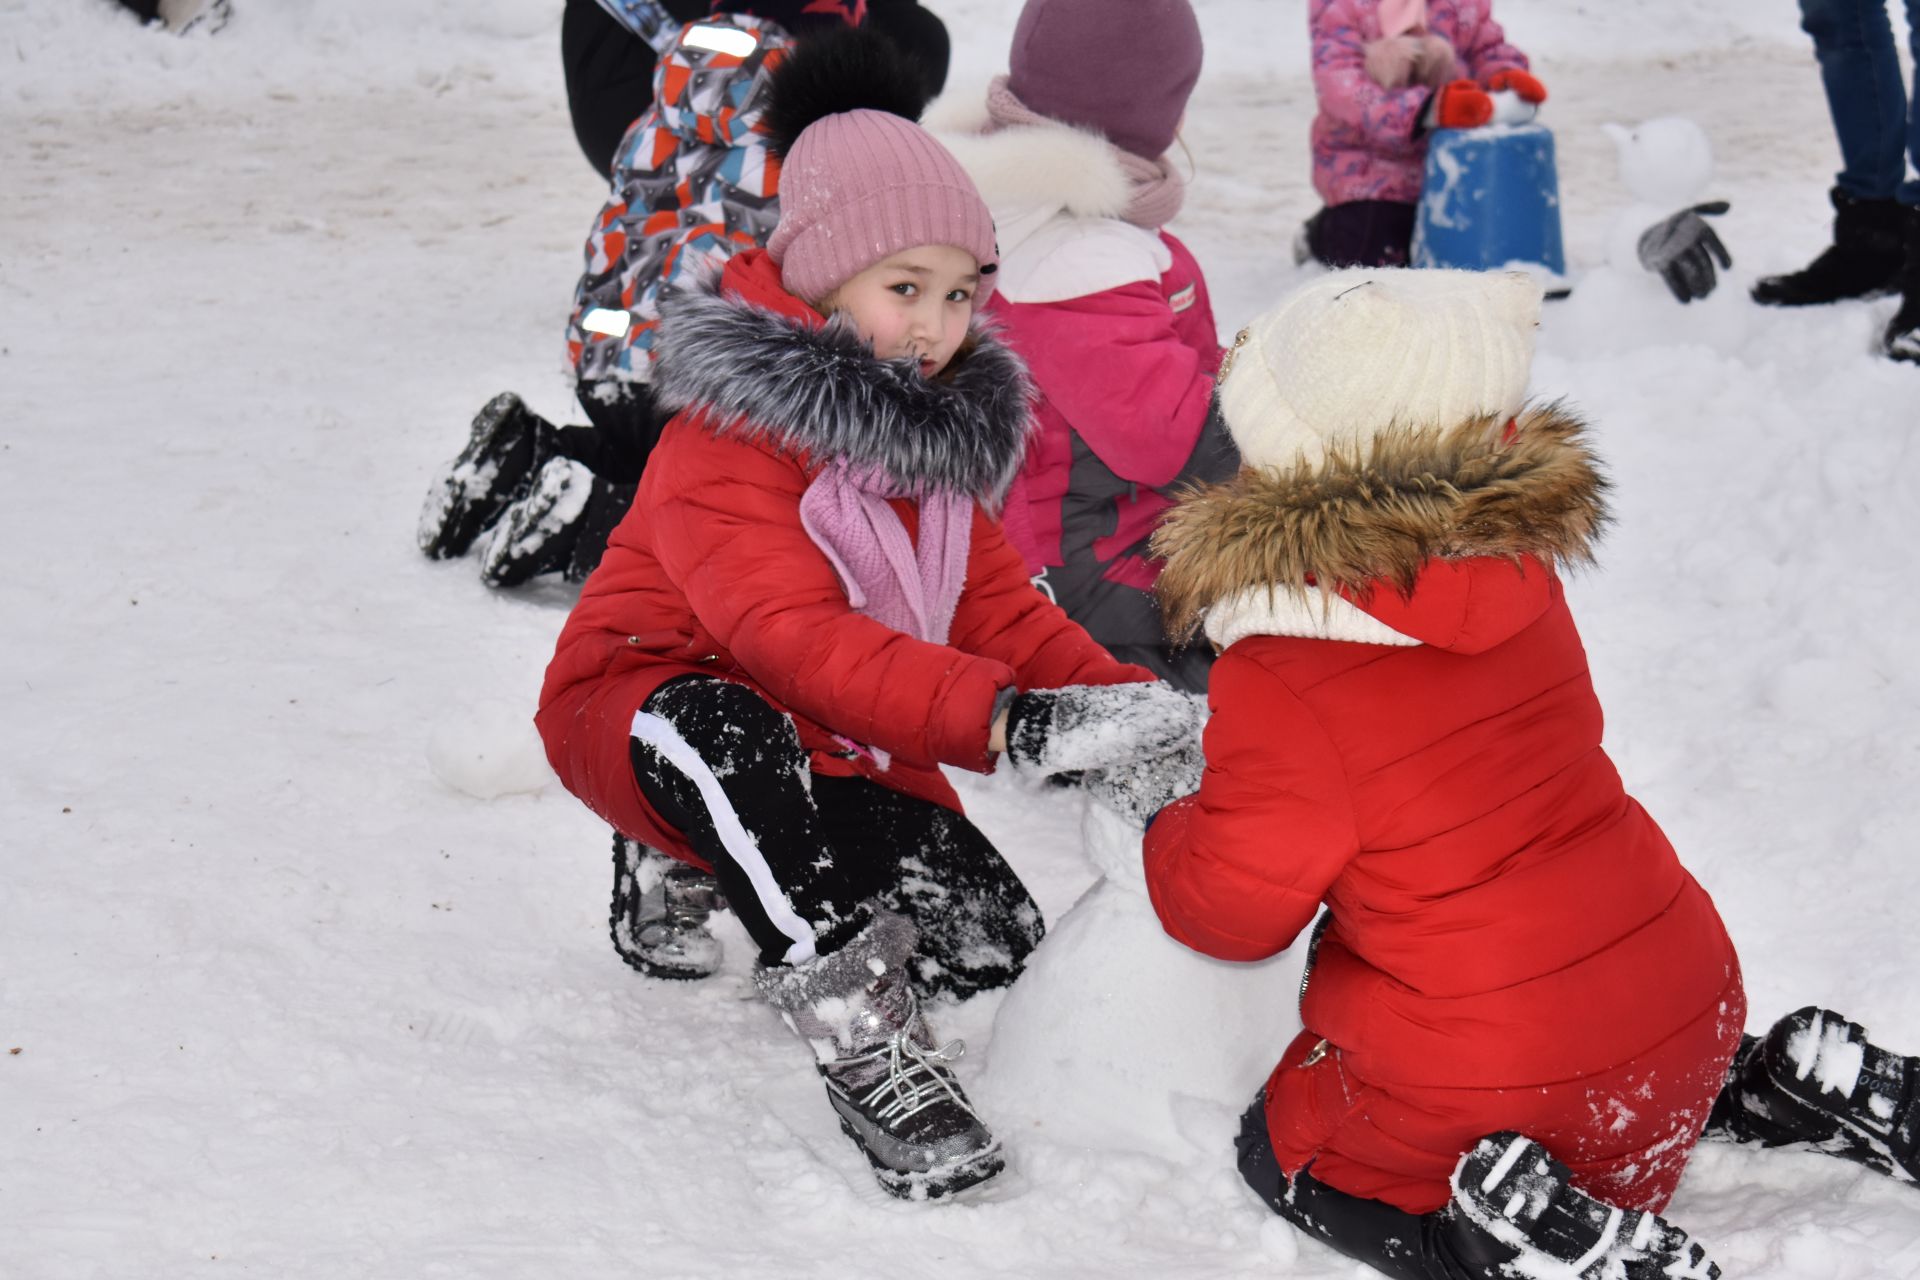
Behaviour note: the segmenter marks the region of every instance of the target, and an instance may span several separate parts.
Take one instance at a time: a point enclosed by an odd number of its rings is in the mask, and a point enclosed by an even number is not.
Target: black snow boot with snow
[[[650,977],[675,980],[705,979],[720,968],[721,946],[708,929],[711,912],[725,905],[713,875],[615,832],[613,838],[614,882],[610,913],[610,935],[616,951],[629,966]]]
[[[1457,1166],[1452,1177],[1451,1215],[1447,1227],[1456,1257],[1478,1263],[1488,1275],[1566,1275],[1588,1280],[1717,1280],[1722,1271],[1686,1233],[1653,1213],[1621,1209],[1587,1195],[1572,1184],[1571,1171],[1536,1142],[1517,1133],[1505,1132],[1482,1138]]]
[[[638,484],[613,484],[597,477],[575,536],[568,563],[562,574],[569,582],[584,582],[597,566],[604,555],[609,537],[624,518],[637,492]]]
[[[487,585],[497,588],[517,587],[544,573],[564,572],[569,566],[595,490],[602,483],[586,465],[566,457],[551,457],[537,470],[525,495],[504,508],[479,543],[480,576]]]
[[[1808,1006],[1778,1021],[1763,1038],[1745,1037],[1703,1134],[1704,1138],[1817,1151],[1859,1163],[1905,1182],[1920,1179],[1920,1106],[1914,1097],[1920,1082],[1920,1058],[1898,1056],[1871,1043],[1864,1028],[1829,1011]]]
[[[1883,333],[1883,349],[1890,358],[1920,364],[1920,206],[1906,206],[1907,227],[1905,264],[1901,278],[1902,302]]]
[[[504,392],[490,400],[474,418],[467,444],[460,454],[436,475],[420,513],[416,538],[423,553],[434,559],[451,559],[465,554],[476,539],[512,503],[526,495],[540,457],[554,429],[528,410],[516,393]]]
[[[1753,300],[1765,305],[1791,307],[1826,304],[1847,299],[1879,296],[1898,287],[1906,256],[1907,216],[1904,207],[1892,199],[1858,199],[1835,187],[1830,194],[1836,212],[1833,241],[1808,267],[1793,273],[1763,278],[1752,289]]]
[[[905,973],[916,943],[915,927],[901,915],[875,910],[862,928],[838,949],[798,965],[760,966],[755,984],[795,1031],[809,1041],[842,1129],[868,1159],[883,1190],[902,1199],[925,1200],[951,1195],[988,1180],[1005,1166],[1000,1144],[976,1115],[950,1065],[965,1049],[960,1040],[937,1046]]]

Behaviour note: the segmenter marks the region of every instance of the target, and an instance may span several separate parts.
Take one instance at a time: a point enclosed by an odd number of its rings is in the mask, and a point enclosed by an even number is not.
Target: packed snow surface
[[[572,143],[558,69],[558,0],[237,0],[234,25],[208,41],[152,35],[105,0],[0,0],[0,684],[0,1275],[27,1280],[239,1274],[278,1277],[1353,1277],[1356,1267],[1275,1220],[1238,1184],[1229,1144],[1235,1114],[1292,1033],[1299,952],[1232,974],[1153,937],[1134,886],[1097,878],[1078,796],[1001,778],[962,780],[970,810],[1028,878],[1057,932],[1025,988],[932,1012],[940,1033],[970,1040],[960,1071],[1007,1142],[1012,1168],[991,1200],[942,1208],[889,1201],[836,1128],[802,1045],[750,991],[745,935],[724,919],[725,971],[701,984],[649,982],[621,965],[606,940],[607,829],[527,760],[524,721],[571,590],[485,591],[470,559],[434,564],[413,548],[418,503],[488,396],[514,387],[545,415],[578,421],[560,359],[565,312],[601,187]],[[1740,945],[1756,1028],[1808,1002],[1836,1007],[1894,1046],[1920,1050],[1912,849],[1920,807],[1920,600],[1910,582],[1920,519],[1920,372],[1873,354],[1891,300],[1773,313],[1744,301],[1755,276],[1802,265],[1824,242],[1835,150],[1811,55],[1790,3],[1502,0],[1499,15],[1549,85],[1574,296],[1544,315],[1534,389],[1591,417],[1618,494],[1601,566],[1571,584],[1620,770],[1718,903]],[[1194,183],[1177,227],[1204,264],[1227,335],[1300,278],[1286,247],[1315,202],[1308,183],[1304,5],[1263,0],[1197,0],[1210,53],[1183,132]],[[1920,1194],[1821,1156],[1703,1148],[1670,1211],[1737,1278],[1920,1277]],[[1600,263],[1625,191],[1601,123],[1688,116],[1711,136],[1734,269],[1714,299],[1683,310],[1652,277]],[[1018,0],[934,0],[955,31],[957,88],[997,71]]]

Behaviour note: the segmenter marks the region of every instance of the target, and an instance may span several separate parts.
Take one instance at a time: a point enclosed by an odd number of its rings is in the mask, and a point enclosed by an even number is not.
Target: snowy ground
[[[568,592],[487,593],[467,562],[428,564],[410,543],[423,485],[487,395],[509,385],[565,417],[560,324],[599,187],[572,144],[558,75],[556,0],[238,0],[240,20],[215,41],[175,42],[140,31],[103,0],[0,0],[0,543],[0,1050],[0,1275],[9,1277],[1036,1276],[1354,1276],[1355,1266],[1295,1237],[1251,1202],[1229,1168],[1225,1101],[1185,1105],[1182,1147],[1132,1142],[1125,1097],[1111,1097],[1112,1141],[1061,1141],[1022,1104],[1060,1086],[993,1070],[995,999],[945,1013],[1005,1129],[1018,1171],[999,1202],[935,1209],[886,1202],[829,1120],[800,1048],[748,991],[737,930],[726,974],[701,985],[651,984],[620,966],[604,939],[605,829],[558,787],[482,803],[435,780],[425,746],[437,727],[504,749],[495,720],[527,712]],[[1753,276],[1798,264],[1821,244],[1835,148],[1791,3],[1502,0],[1501,14],[1553,90],[1570,249],[1590,269],[1623,193],[1597,122],[1683,111],[1715,137],[1734,278],[1710,303],[1682,312],[1651,280],[1597,275],[1546,317],[1535,382],[1592,415],[1618,485],[1619,528],[1574,590],[1621,769],[1717,900],[1741,946],[1756,1020],[1819,999],[1920,1050],[1911,875],[1920,763],[1919,602],[1904,582],[1920,525],[1919,372],[1871,355],[1890,301],[1779,315],[1744,303]],[[1285,245],[1310,208],[1300,3],[1201,0],[1211,59],[1185,131],[1198,171],[1182,230],[1208,270],[1227,333],[1295,279]],[[1736,1278],[1920,1277],[1920,1193],[1815,1157],[1703,1150],[1672,1209]],[[985,781],[967,794],[1057,920],[1093,880],[1073,800]],[[1018,0],[946,0],[964,85],[993,71]],[[1266,1018],[1217,1027],[1223,1052],[1275,1053],[1294,1028],[1281,1000]],[[1115,992],[1065,958],[1055,969],[1137,1019],[1170,994],[1153,983]],[[1123,1050],[1058,1043],[1062,1069]],[[1148,1037],[1131,1050],[1145,1062],[1174,1051]]]

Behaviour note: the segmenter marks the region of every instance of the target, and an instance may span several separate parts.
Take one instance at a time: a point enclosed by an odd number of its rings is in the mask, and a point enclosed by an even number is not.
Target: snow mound
[[[1259,1088],[1292,1027],[1281,1025],[1294,1005],[1295,970],[1287,964],[1232,965],[1199,955],[1165,936],[1144,889],[1139,829],[1099,805],[1089,805],[1083,829],[1088,853],[1105,874],[1050,930],[998,1011],[980,1091],[985,1110],[1007,1133],[1029,1127],[1052,1143],[1141,1152],[1177,1160],[1229,1150],[1229,1126]]]

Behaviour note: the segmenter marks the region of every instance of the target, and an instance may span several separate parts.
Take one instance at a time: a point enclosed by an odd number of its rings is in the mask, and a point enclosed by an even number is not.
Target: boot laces
[[[891,1128],[941,1101],[950,1101],[977,1119],[977,1114],[956,1085],[949,1065],[964,1055],[965,1042],[956,1038],[934,1049],[922,1045],[905,1029],[889,1037],[886,1043],[869,1053],[840,1061],[837,1067],[886,1059],[887,1069],[876,1085],[858,1100],[863,1107],[874,1108],[876,1117]],[[892,1098],[883,1106],[879,1104],[891,1092]]]

